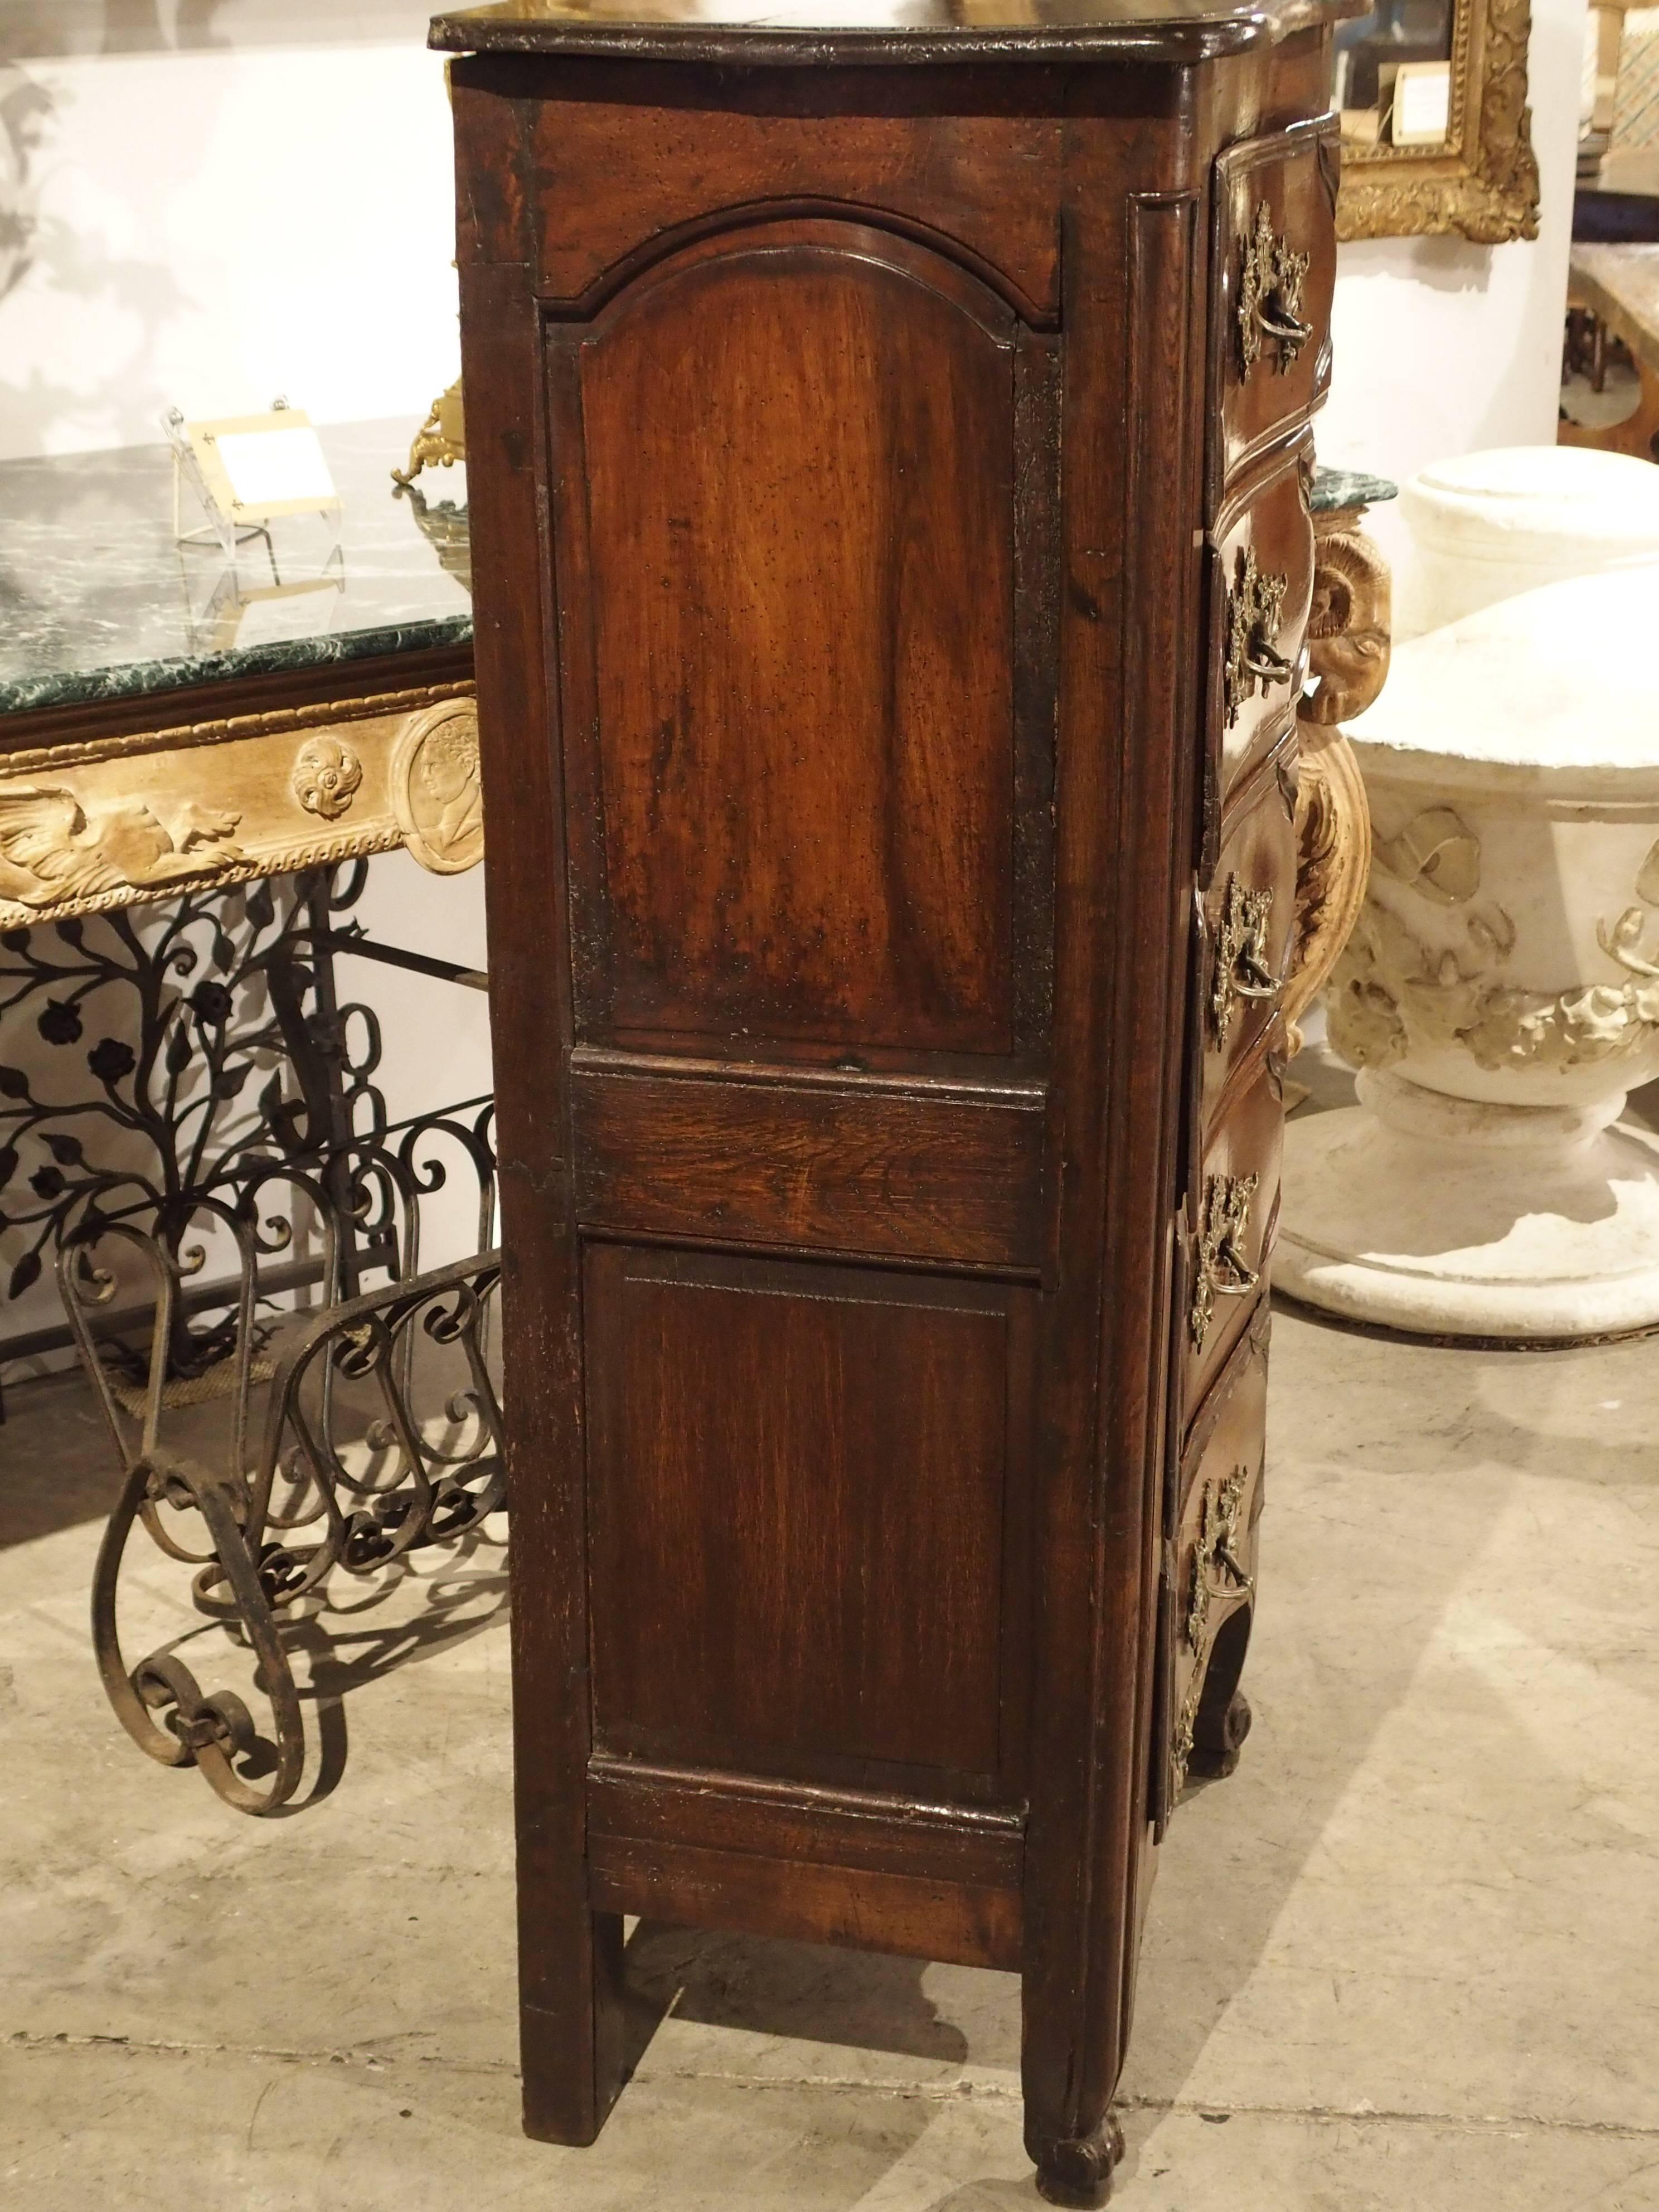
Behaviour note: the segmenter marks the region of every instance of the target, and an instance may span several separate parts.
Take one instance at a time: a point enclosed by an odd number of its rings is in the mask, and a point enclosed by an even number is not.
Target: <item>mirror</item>
[[[1341,122],[1343,173],[1338,206],[1338,235],[1341,239],[1450,234],[1486,244],[1537,235],[1538,172],[1531,146],[1527,94],[1528,0],[1377,0],[1370,12],[1338,26],[1334,98]]]

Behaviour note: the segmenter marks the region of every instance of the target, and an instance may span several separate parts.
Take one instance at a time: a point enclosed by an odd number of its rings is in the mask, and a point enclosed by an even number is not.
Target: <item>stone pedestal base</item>
[[[1565,1342],[1659,1328],[1659,1139],[1613,1121],[1623,1097],[1588,1110],[1490,1105],[1434,1093],[1392,1073],[1361,1074],[1359,1107],[1291,1121],[1286,1133],[1282,1214],[1273,1279],[1288,1295],[1336,1316],[1424,1335]]]

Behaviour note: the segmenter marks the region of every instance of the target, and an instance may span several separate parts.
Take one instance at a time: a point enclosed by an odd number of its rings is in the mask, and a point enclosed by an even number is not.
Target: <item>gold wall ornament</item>
[[[1243,1296],[1254,1290],[1260,1280],[1260,1272],[1251,1267],[1243,1249],[1259,1177],[1254,1173],[1242,1177],[1214,1173],[1206,1178],[1188,1324],[1194,1351],[1201,1351],[1207,1338],[1217,1296]]]
[[[1259,570],[1254,546],[1239,550],[1227,599],[1227,651],[1223,672],[1226,726],[1231,727],[1246,701],[1260,688],[1264,693],[1274,683],[1288,680],[1293,672],[1291,664],[1277,651],[1276,641],[1290,577]]]
[[[406,846],[423,867],[443,875],[462,872],[477,864],[483,854],[483,825],[477,713],[471,699],[459,699],[411,718],[399,741],[392,769],[392,794]]]
[[[1454,0],[1449,112],[1445,140],[1437,147],[1395,148],[1343,136],[1341,181],[1337,203],[1337,237],[1343,241],[1395,235],[1455,234],[1484,245],[1538,236],[1539,172],[1531,143],[1527,73],[1530,21],[1529,0]]]
[[[294,793],[305,811],[331,822],[337,819],[349,810],[363,779],[362,763],[350,748],[337,738],[320,736],[307,739],[296,756],[291,780]]]
[[[1237,1003],[1241,1000],[1270,1000],[1278,995],[1281,980],[1272,972],[1266,935],[1273,902],[1273,886],[1248,887],[1235,872],[1229,878],[1213,959],[1210,997],[1210,1011],[1217,1046],[1225,1045]]]
[[[1244,237],[1237,309],[1242,374],[1247,379],[1266,351],[1277,374],[1287,373],[1311,333],[1311,325],[1301,319],[1303,285],[1311,263],[1309,252],[1294,249],[1274,229],[1272,210],[1265,200],[1258,204],[1254,227]]]

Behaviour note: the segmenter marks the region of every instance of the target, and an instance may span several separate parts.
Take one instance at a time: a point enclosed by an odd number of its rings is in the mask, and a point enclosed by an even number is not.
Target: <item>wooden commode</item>
[[[525,2092],[531,2134],[591,2141],[623,2081],[623,1915],[880,1948],[1021,1973],[1027,2143],[1054,2202],[1101,2202],[1120,2138],[1111,2116],[1158,1837],[1187,1775],[1227,1771],[1249,1717],[1237,1689],[1253,1597],[1285,1028],[1276,1005],[1294,933],[1296,726],[1313,569],[1309,422],[1328,383],[1336,157],[1322,0],[990,0],[774,14],[508,2],[436,21],[453,64],[465,374],[505,1241]]]

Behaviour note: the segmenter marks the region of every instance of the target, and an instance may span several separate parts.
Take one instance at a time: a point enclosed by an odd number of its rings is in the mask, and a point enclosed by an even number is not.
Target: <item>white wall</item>
[[[205,416],[265,408],[278,392],[324,422],[407,414],[416,422],[457,371],[451,141],[441,59],[422,47],[429,7],[404,0],[324,6],[319,0],[0,0],[0,458],[155,441],[166,405]]]
[[[0,0],[0,456],[147,441],[169,401],[201,414],[264,406],[279,390],[324,422],[423,410],[456,370],[449,139],[440,58],[423,52],[427,0]],[[1534,0],[1530,94],[1545,194],[1540,240],[1489,249],[1448,239],[1368,241],[1342,249],[1335,315],[1336,384],[1319,433],[1322,458],[1403,478],[1434,459],[1487,445],[1553,441],[1583,35],[1584,0]],[[29,267],[7,292],[9,214],[30,232]]]
[[[1449,238],[1379,240],[1351,243],[1340,248],[1334,325],[1334,367],[1332,397],[1316,427],[1320,459],[1331,465],[1366,469],[1401,482],[1432,461],[1488,447],[1554,442],[1579,111],[1586,0],[1534,0],[1528,75],[1533,138],[1540,168],[1541,204],[1539,239],[1486,248]],[[1397,514],[1379,507],[1367,523],[1398,565],[1408,556]]]

